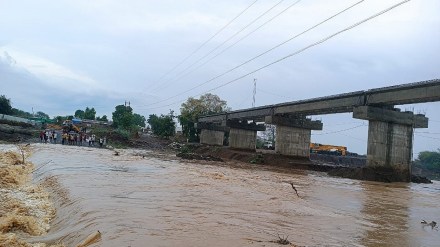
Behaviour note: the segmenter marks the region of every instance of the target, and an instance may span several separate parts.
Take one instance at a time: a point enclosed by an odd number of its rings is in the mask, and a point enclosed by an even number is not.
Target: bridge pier
[[[264,121],[269,124],[276,124],[276,129],[275,152],[285,155],[291,156],[304,157],[309,158],[310,154],[311,130],[322,130],[322,125],[321,121],[313,121],[303,116],[279,116],[276,115],[272,116],[267,116]]]
[[[221,146],[223,145],[224,137],[224,133],[230,131],[228,130],[230,129],[225,126],[217,125],[206,123],[197,123],[196,127],[197,129],[201,129],[200,139],[200,143],[203,144]]]
[[[391,109],[367,106],[354,107],[353,116],[355,118],[369,120],[367,155],[367,167],[381,171],[388,172],[393,175],[393,180],[408,182],[411,180],[411,167],[413,140],[413,128],[428,128],[428,118],[422,115],[415,115],[411,112],[401,112],[396,109]]]
[[[214,145],[221,146],[223,145],[224,137],[224,132],[222,131],[210,130],[206,129],[202,129],[201,131],[200,138],[200,142],[201,144]]]
[[[265,131],[265,125],[258,125],[254,123],[247,123],[247,121],[242,122],[236,121],[232,121],[228,120],[226,125],[230,128],[229,135],[229,147],[231,148],[240,149],[251,150],[255,151],[256,147],[256,143],[257,131]]]

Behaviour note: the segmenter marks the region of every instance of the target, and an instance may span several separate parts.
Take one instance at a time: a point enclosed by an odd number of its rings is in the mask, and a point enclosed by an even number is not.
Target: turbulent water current
[[[282,238],[300,246],[440,246],[440,230],[421,224],[422,220],[440,222],[440,182],[431,184],[379,183],[329,177],[325,173],[279,168],[232,162],[190,162],[181,160],[173,155],[141,150],[121,150],[117,157],[112,150],[95,148],[37,144],[30,159],[38,169],[34,175],[34,182],[49,180],[57,213],[48,234],[30,241],[62,241],[68,246],[74,246],[98,229],[102,234],[102,240],[95,246],[280,246],[276,241]],[[289,183],[293,183],[298,191],[297,195]]]

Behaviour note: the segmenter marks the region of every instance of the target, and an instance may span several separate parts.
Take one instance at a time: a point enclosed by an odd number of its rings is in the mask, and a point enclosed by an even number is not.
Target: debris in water
[[[89,235],[83,242],[76,246],[77,247],[86,247],[92,244],[99,242],[101,239],[101,233],[99,230]]]
[[[120,166],[113,166],[109,169],[112,171],[115,171],[126,172],[130,169],[128,167]]]
[[[119,152],[115,150],[114,152],[114,156],[119,156]]]
[[[283,237],[285,236],[281,237],[278,234],[278,237],[279,239],[275,241],[272,242],[277,243],[281,245],[290,245],[291,243],[288,239],[287,241],[288,237],[289,236]]]
[[[291,185],[293,189],[296,193],[298,197],[299,197],[299,196],[298,192],[296,188],[293,184],[293,182],[288,183]]]
[[[421,224],[423,224],[425,226],[431,226],[432,230],[433,229],[437,226],[437,222],[433,221],[429,222],[431,223],[426,222],[428,221],[422,220]]]

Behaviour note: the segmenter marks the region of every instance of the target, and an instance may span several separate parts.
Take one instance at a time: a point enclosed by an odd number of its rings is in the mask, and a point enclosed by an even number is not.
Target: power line
[[[288,58],[299,54],[313,47],[323,43],[342,33],[352,29],[362,24],[383,14],[407,2],[412,1],[410,0],[405,0],[388,8],[377,13],[369,17],[350,26],[320,40],[301,49],[266,65],[259,68],[255,70],[237,78],[207,91],[208,92],[212,91],[225,86],[259,71],[272,65],[282,61]]]
[[[244,62],[218,75],[210,79],[191,88],[185,91],[175,95],[148,105],[147,106],[153,105],[164,102],[177,97],[193,90],[206,84],[227,74],[264,55],[283,45],[300,36],[308,32],[343,13],[365,1],[361,0],[337,13],[329,17],[300,33],[275,46]],[[228,84],[247,76],[252,73],[253,73],[259,70],[255,71],[250,73],[244,76],[230,82]],[[258,70],[262,69],[268,66],[273,65],[270,64]],[[304,50],[308,49],[307,46]],[[333,36],[335,36],[340,33],[338,33]],[[273,63],[280,62],[277,61]],[[284,58],[280,60],[284,60]],[[332,37],[328,38],[329,39]]]
[[[339,132],[339,134],[353,139],[359,141],[363,143],[365,143],[368,141],[362,138],[359,138],[351,136],[341,132],[340,134]]]
[[[235,37],[242,32],[247,28],[253,24],[272,10],[284,1],[285,0],[281,0],[260,15],[248,23],[248,24],[225,40],[210,51],[200,58],[188,66],[176,75],[179,79],[181,77],[178,77],[187,71],[187,70],[191,69],[194,65],[198,63],[207,57],[221,47],[226,43]],[[173,82],[177,80],[175,80],[171,80],[164,83]],[[160,89],[167,87],[165,86]],[[169,83],[168,86],[170,85]]]
[[[316,134],[311,134],[314,135],[322,135],[331,134],[338,133],[354,129],[364,126],[368,126],[364,124],[360,124],[362,125],[358,125],[354,127],[344,129],[335,131],[327,132],[320,133]]]
[[[436,140],[440,140],[440,138],[433,137],[421,135],[417,133],[414,134],[418,134],[416,135],[422,137]]]
[[[225,25],[207,40],[204,42],[188,55],[176,65],[171,69],[160,77],[158,80],[159,81],[161,80],[172,72],[185,62],[190,58],[202,48],[209,42],[225,29],[233,22],[243,14],[257,2],[259,0],[256,0],[253,2],[243,10],[236,16]]]
[[[297,0],[297,1],[290,5],[267,21],[262,24],[255,29],[244,36],[227,47],[222,50],[218,53],[207,60],[188,72],[180,76],[173,80],[173,82],[181,79],[187,76],[208,63],[234,46],[264,26],[276,18],[301,1],[302,0]]]
[[[299,54],[313,47],[323,43],[335,37],[340,34],[350,30],[366,22],[386,13],[399,6],[412,0],[406,0],[401,2],[400,2],[373,15],[337,32],[309,45],[298,50],[286,56],[274,61],[259,68],[243,75],[220,85],[197,95],[193,96],[193,97],[201,95],[215,90],[230,84],[246,77],[279,62],[280,62],[288,58]],[[150,104],[152,105],[163,102],[181,95],[185,93],[190,91],[196,87],[193,88],[182,93],[163,100]],[[148,108],[153,109],[160,108],[173,105],[177,103],[183,102],[185,100],[180,100],[160,107]],[[237,67],[232,69],[203,83],[199,85],[205,84],[237,68]],[[361,1],[355,4],[359,4]]]
[[[440,133],[427,132],[419,131],[421,132],[418,131],[414,133],[419,134],[428,134],[439,135]]]

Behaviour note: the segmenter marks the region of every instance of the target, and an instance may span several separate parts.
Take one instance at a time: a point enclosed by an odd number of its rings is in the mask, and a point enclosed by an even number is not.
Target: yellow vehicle
[[[316,143],[311,143],[310,146],[310,153],[326,154],[333,155],[346,156],[347,154],[347,147],[343,146],[339,146],[331,145]]]
[[[71,131],[75,131],[76,133],[80,132],[80,128],[73,124],[74,123],[70,120],[65,120],[63,123],[64,128],[67,132]]]

